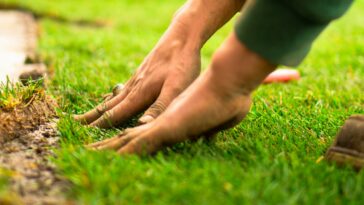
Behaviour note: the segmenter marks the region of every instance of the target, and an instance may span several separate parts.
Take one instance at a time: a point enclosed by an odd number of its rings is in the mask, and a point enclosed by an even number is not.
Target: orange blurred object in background
[[[266,84],[271,83],[283,83],[291,81],[300,79],[300,74],[297,70],[291,69],[277,69],[277,70],[273,72],[269,75],[266,78],[266,79],[262,82]]]

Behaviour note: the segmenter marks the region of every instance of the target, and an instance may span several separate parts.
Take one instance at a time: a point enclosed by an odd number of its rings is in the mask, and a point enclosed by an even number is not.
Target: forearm
[[[216,89],[224,93],[235,95],[250,95],[262,82],[269,74],[276,69],[277,65],[271,63],[253,51],[248,49],[246,46],[239,41],[235,33],[231,33],[225,41],[214,54],[210,67],[211,81],[216,83],[219,86]]]
[[[160,40],[157,46],[168,42],[172,45],[179,46],[190,49],[200,50],[205,43],[213,34],[236,14],[242,7],[245,1],[243,0],[223,0],[219,1],[211,0],[189,0],[176,12],[170,25],[165,33]]]

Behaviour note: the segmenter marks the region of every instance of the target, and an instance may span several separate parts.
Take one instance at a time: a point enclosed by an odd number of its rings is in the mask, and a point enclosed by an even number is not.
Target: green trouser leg
[[[313,42],[318,36],[327,26],[331,21],[343,15],[351,5],[352,0],[250,0],[243,9],[242,14],[235,27],[235,31],[240,41],[251,50],[257,53],[270,62],[276,64],[281,64],[291,66],[296,66],[302,61],[309,51]]]

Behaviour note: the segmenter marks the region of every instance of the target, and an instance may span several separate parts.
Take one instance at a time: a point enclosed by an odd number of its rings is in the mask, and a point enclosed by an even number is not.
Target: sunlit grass
[[[22,83],[16,82],[12,82],[8,79],[7,78],[6,82],[0,82],[0,110],[5,111],[9,111],[17,107],[21,106],[25,106],[31,101],[36,99],[40,99],[44,97],[44,90],[41,85],[43,84],[41,80],[34,81],[30,82],[25,87]]]
[[[214,141],[185,142],[159,152],[156,156],[140,158],[135,156],[119,157],[113,152],[93,152],[84,149],[82,145],[112,136],[120,131],[116,129],[110,130],[91,129],[73,121],[69,115],[84,112],[94,107],[116,83],[125,82],[132,74],[157,41],[167,26],[174,12],[184,1],[180,0],[142,1],[123,0],[97,1],[82,0],[78,1],[17,0],[15,1],[38,11],[52,11],[69,19],[104,19],[112,22],[110,26],[99,28],[82,27],[69,23],[54,22],[50,19],[41,19],[42,33],[39,48],[43,60],[54,69],[54,75],[48,89],[58,100],[62,110],[69,114],[61,117],[58,127],[62,137],[62,145],[55,160],[60,173],[73,183],[71,194],[80,204],[296,204],[364,204],[364,172],[357,173],[349,167],[339,168],[320,159],[332,142],[338,130],[347,117],[355,113],[364,113],[364,52],[363,1],[357,1],[345,17],[334,23],[320,36],[306,60],[297,68],[302,74],[302,80],[288,84],[274,84],[260,87],[254,95],[254,105],[246,119],[233,129],[220,133]],[[202,53],[204,68],[208,64],[211,55],[233,28],[233,21],[220,30],[205,46]]]

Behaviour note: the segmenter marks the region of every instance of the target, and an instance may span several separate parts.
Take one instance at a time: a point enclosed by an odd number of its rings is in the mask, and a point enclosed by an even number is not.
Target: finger
[[[115,139],[117,137],[114,137],[110,138],[96,142],[90,144],[84,145],[85,148],[90,149],[95,149],[100,146],[109,142]]]
[[[100,149],[98,148],[105,146],[103,145],[111,144],[126,136],[131,133],[136,133],[132,131],[134,130],[129,128],[123,131],[117,135],[111,138],[110,138],[97,142],[87,145],[84,147],[91,149]]]
[[[122,83],[117,83],[119,84],[115,85],[112,91],[112,93],[108,93],[103,96],[104,101],[108,101],[112,99],[114,97],[121,93],[125,87]]]
[[[108,101],[114,97],[113,93],[108,93],[102,96],[104,101]]]
[[[123,133],[120,134],[117,136],[112,137],[107,139],[105,139],[101,141],[95,142],[84,146],[87,148],[93,149],[103,145],[104,144],[106,144],[114,140],[119,137],[120,137],[119,135],[123,135]]]
[[[176,88],[176,86],[170,86],[167,84],[165,84],[158,98],[145,112],[142,117],[138,120],[139,124],[145,124],[150,122],[157,118],[160,114],[164,112],[167,107],[183,90],[182,88]]]
[[[74,118],[75,120],[80,122],[83,124],[89,124],[93,122],[99,118],[107,111],[111,109],[123,100],[124,100],[128,93],[129,92],[125,89],[119,94],[111,99],[100,104],[93,109],[89,111],[84,114],[80,115],[75,115]]]
[[[128,143],[122,147],[117,151],[119,155],[130,154],[145,155],[152,154],[161,149],[162,148],[161,144],[157,138],[154,141],[152,137],[144,137],[140,136],[142,137],[137,137],[132,140]]]
[[[127,135],[119,136],[113,140],[101,145],[96,148],[98,150],[117,150],[126,144],[134,138],[134,136],[126,134]]]
[[[93,126],[103,128],[108,128],[119,125],[145,109],[152,104],[156,97],[153,90],[149,90],[146,92],[142,89],[135,89],[133,93],[132,91],[124,100],[114,107],[106,112],[98,119],[90,125]]]
[[[112,91],[112,93],[114,97],[120,94],[125,88],[124,84],[120,83],[119,83],[115,85]]]
[[[152,121],[162,113],[166,108],[167,107],[165,102],[163,100],[159,99],[157,99],[157,101],[151,105],[141,118],[138,120],[139,124],[144,124],[148,123]]]
[[[134,86],[133,85],[134,81],[134,77],[133,77],[127,82],[126,86],[120,83],[113,87],[112,93],[106,94],[104,97],[104,102],[100,104],[93,109],[81,115],[74,115],[74,119],[77,121],[81,122],[83,124],[89,124],[99,118],[105,112],[113,107],[121,101],[126,97],[130,89],[127,88]]]

